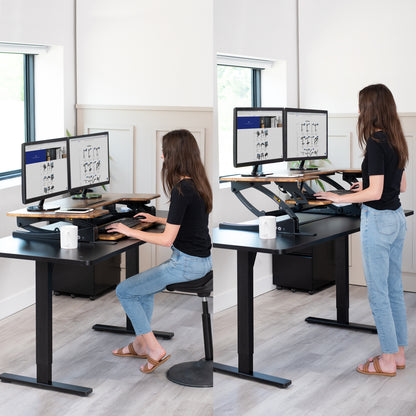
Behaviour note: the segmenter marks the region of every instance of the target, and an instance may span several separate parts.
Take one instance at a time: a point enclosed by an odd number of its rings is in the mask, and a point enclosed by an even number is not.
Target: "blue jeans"
[[[137,336],[151,332],[151,328],[150,324],[153,311],[153,305],[154,295],[164,289],[170,284],[194,280],[202,277],[212,269],[212,261],[211,256],[204,258],[188,255],[172,247],[172,255],[169,260],[155,267],[133,276],[125,280],[118,285],[116,289],[116,293],[124,310],[130,319]]]
[[[406,221],[402,208],[395,210],[377,210],[363,204],[361,211],[361,244],[363,260],[364,272],[368,289],[368,297],[378,334],[382,353],[397,353],[399,346],[407,346],[407,329],[406,314],[402,284],[401,271],[403,246],[406,232]]]

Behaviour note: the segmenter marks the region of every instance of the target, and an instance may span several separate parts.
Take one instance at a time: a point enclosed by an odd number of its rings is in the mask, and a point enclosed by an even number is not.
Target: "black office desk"
[[[37,377],[33,378],[6,373],[0,374],[1,382],[15,383],[79,395],[86,396],[92,392],[92,388],[72,385],[52,381],[52,271],[55,263],[73,264],[89,266],[124,252],[126,253],[126,278],[138,273],[138,248],[143,242],[132,239],[121,240],[114,244],[110,242],[80,243],[78,249],[60,249],[59,242],[42,242],[28,241],[11,237],[0,238],[0,257],[31,260],[36,261],[36,353]]]
[[[286,388],[291,384],[291,380],[255,372],[253,370],[254,335],[253,320],[253,270],[256,254],[260,252],[276,255],[288,253],[328,241],[334,239],[336,262],[336,298],[337,320],[332,320],[310,317],[306,318],[306,322],[333,325],[345,328],[362,330],[376,333],[376,328],[372,326],[350,323],[348,314],[349,302],[348,239],[348,235],[360,231],[360,218],[336,216],[327,216],[305,213],[297,214],[300,220],[300,232],[313,234],[311,236],[299,235],[278,235],[276,239],[266,240],[260,239],[258,233],[245,231],[214,228],[213,237],[213,247],[218,248],[237,250],[237,293],[238,333],[238,368],[214,362],[214,371],[279,387]]]

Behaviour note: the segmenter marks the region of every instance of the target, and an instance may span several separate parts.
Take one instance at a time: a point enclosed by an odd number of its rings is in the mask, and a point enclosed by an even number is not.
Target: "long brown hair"
[[[359,92],[359,115],[357,129],[358,127],[358,137],[360,146],[365,149],[368,139],[373,138],[375,131],[382,130],[387,134],[390,146],[394,149],[398,157],[398,169],[403,169],[407,163],[409,158],[408,148],[397,111],[395,102],[391,92],[384,84],[374,84],[366,87]]]
[[[207,213],[210,213],[212,209],[212,190],[207,177],[206,172],[201,160],[199,148],[197,143],[192,133],[184,129],[172,131],[163,136],[162,143],[162,148],[164,159],[162,170],[163,189],[168,196],[175,185],[184,177],[190,177],[193,181],[198,192],[205,203]]]

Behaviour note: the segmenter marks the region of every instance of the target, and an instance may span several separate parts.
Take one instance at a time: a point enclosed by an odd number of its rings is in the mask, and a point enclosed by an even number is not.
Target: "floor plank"
[[[406,370],[398,370],[397,377],[365,376],[355,371],[356,366],[372,355],[379,353],[379,344],[377,335],[307,323],[303,320],[308,316],[316,316],[331,319],[335,319],[335,286],[313,295],[307,293],[275,290],[256,298],[254,303],[255,337],[254,370],[292,380],[292,385],[285,390],[214,373],[214,414],[224,416],[238,415],[315,416],[352,416],[359,415],[396,416],[416,416],[416,293],[405,293],[408,318],[409,346],[406,351],[407,357]],[[214,340],[215,362],[237,366],[236,345],[236,307],[216,314],[214,320]],[[350,286],[350,321],[372,325],[374,324],[369,306],[365,287]]]
[[[93,301],[85,298],[75,298],[60,296],[53,296],[53,381],[92,387],[94,392],[87,398],[0,382],[0,415],[43,416],[124,415],[139,415],[212,416],[213,389],[184,387],[170,382],[166,377],[167,370],[176,363],[201,359],[204,355],[201,319],[201,299],[195,296],[170,293],[156,294],[153,323],[155,329],[175,332],[173,340],[160,341],[168,353],[172,354],[171,359],[149,376],[138,371],[144,360],[133,358],[117,358],[110,353],[113,349],[126,345],[132,340],[131,336],[97,332],[91,329],[96,322],[114,325],[124,325],[124,313],[113,291]],[[35,377],[35,307],[33,306],[0,321],[0,371]],[[212,298],[209,305],[212,311]]]

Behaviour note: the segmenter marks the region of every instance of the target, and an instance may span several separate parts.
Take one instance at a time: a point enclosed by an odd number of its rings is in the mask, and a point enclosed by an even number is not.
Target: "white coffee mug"
[[[78,227],[74,225],[64,225],[60,227],[60,244],[61,248],[66,249],[73,249],[78,247]]]
[[[260,216],[259,219],[259,237],[262,239],[272,239],[276,238],[276,217],[274,216]]]

